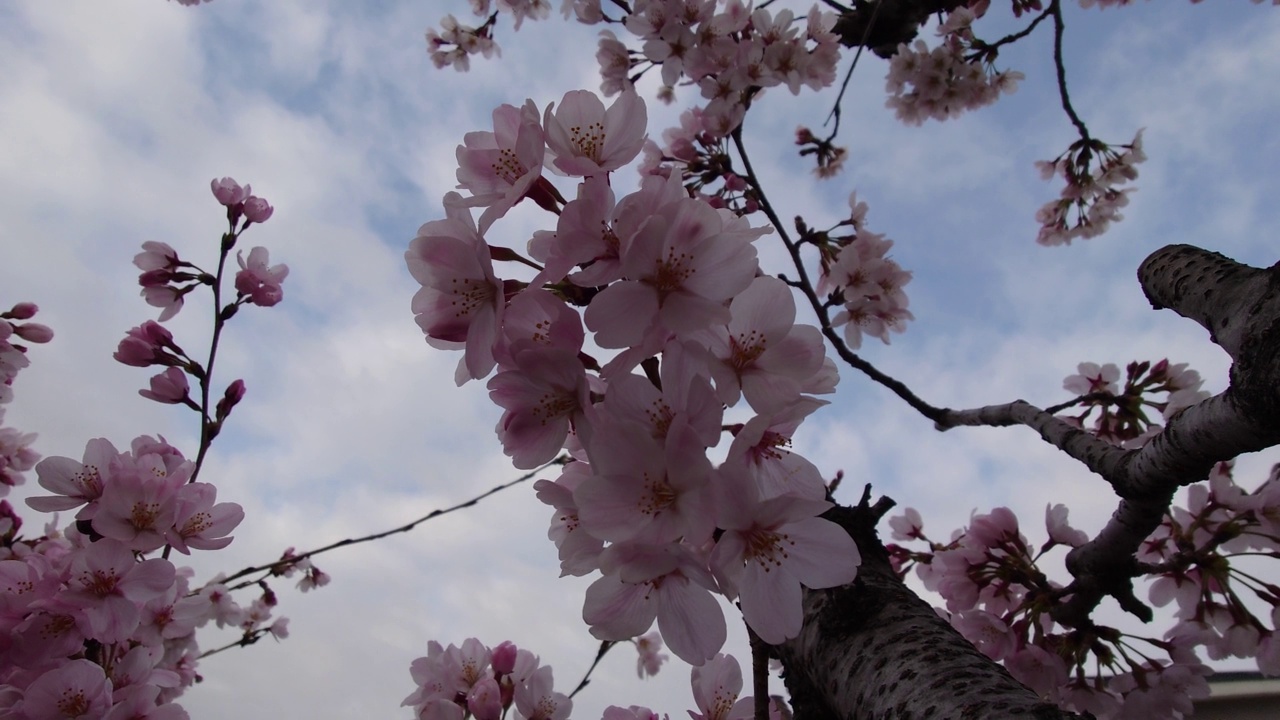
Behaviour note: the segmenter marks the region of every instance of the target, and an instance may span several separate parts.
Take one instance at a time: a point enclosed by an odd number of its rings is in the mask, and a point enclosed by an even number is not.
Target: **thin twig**
[[[613,646],[617,644],[617,641],[604,640],[601,644],[596,656],[581,680],[572,692],[568,694],[568,698],[572,698],[589,684],[591,674],[605,655]]]
[[[1072,123],[1076,128],[1082,140],[1087,144],[1090,138],[1087,128],[1072,106],[1067,89],[1066,74],[1063,51],[1063,39],[1065,27],[1062,15],[1060,0],[1052,0],[1048,10],[1053,14],[1055,27],[1054,56],[1058,87],[1062,106]]]
[[[494,487],[483,493],[461,503],[442,509],[437,509],[403,526],[357,538],[348,538],[317,549],[294,555],[269,563],[244,569],[224,579],[225,583],[259,572],[271,572],[281,570],[300,561],[338,548],[355,545],[383,538],[395,534],[411,531],[420,524],[440,516],[462,509],[474,506],[488,497],[506,489],[525,482],[552,466],[566,464],[570,459],[566,456],[562,456],[515,479]],[[228,589],[239,589],[253,584],[257,581],[249,581]]]
[[[1053,6],[1051,6],[1035,18],[1027,27],[1020,31],[1011,34],[993,43],[983,43],[981,50],[993,50],[1021,39],[1029,35],[1045,18],[1053,14]]]
[[[874,26],[881,3],[877,3],[873,8],[862,38],[858,46],[851,64],[845,76],[831,112],[826,120],[824,125],[834,120],[834,125],[831,133],[825,140],[829,143],[834,140],[838,133],[841,117],[841,106],[843,97],[851,80],[852,75],[856,67]]]
[[[743,164],[747,179],[755,189],[762,209],[777,231],[792,260],[799,278],[792,286],[798,287],[809,301],[820,324],[821,331],[841,358],[849,365],[890,390],[927,418],[943,426],[950,411],[945,408],[934,407],[917,396],[902,382],[884,373],[854,353],[846,344],[831,324],[828,310],[816,293],[800,253],[799,245],[791,240],[765,193],[762,185],[751,164],[742,139],[743,124],[733,131],[731,136]]]

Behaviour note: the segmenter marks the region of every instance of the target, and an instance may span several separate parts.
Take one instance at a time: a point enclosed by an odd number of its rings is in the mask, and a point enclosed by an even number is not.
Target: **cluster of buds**
[[[251,224],[262,223],[271,217],[274,209],[266,200],[251,194],[251,185],[242,186],[229,177],[211,180],[211,190],[220,204],[226,207],[229,229],[223,235],[218,273],[209,273],[189,262],[181,260],[175,250],[165,242],[151,241],[143,242],[143,252],[135,256],[134,263],[141,271],[138,282],[142,287],[142,295],[148,304],[161,309],[159,321],[164,322],[176,315],[183,307],[185,296],[202,285],[218,288],[223,260],[241,235]],[[222,310],[223,319],[229,318],[240,304],[251,303],[266,307],[277,304],[282,298],[281,284],[289,272],[286,265],[269,266],[267,249],[260,247],[251,249],[247,263],[238,252],[237,257],[241,269],[236,276],[237,302]]]
[[[1080,363],[1075,374],[1064,379],[1063,388],[1079,396],[1076,402],[1084,410],[1066,419],[1083,428],[1096,409],[1098,413],[1089,431],[1105,440],[1129,448],[1140,447],[1163,429],[1161,423],[1148,417],[1147,408],[1160,412],[1163,420],[1167,421],[1186,408],[1196,404],[1210,395],[1200,389],[1203,381],[1197,372],[1189,369],[1186,363],[1171,364],[1165,359],[1153,364],[1147,361],[1130,363],[1126,368],[1124,390],[1119,387],[1120,372],[1115,364]]]
[[[701,108],[691,108],[682,114],[680,127],[669,128],[663,132],[664,147],[660,148],[655,142],[646,141],[640,172],[665,177],[675,175],[681,178],[690,193],[714,207],[728,209],[741,216],[757,212],[760,207],[757,193],[744,177],[736,172],[730,155],[728,138],[707,126],[709,118]]]
[[[24,341],[37,344],[49,342],[53,336],[52,330],[43,324],[24,322],[34,317],[39,308],[33,303],[23,302],[15,305],[9,310],[0,314],[0,498],[6,496],[10,488],[26,482],[23,473],[32,469],[40,456],[29,448],[37,436],[33,433],[24,433],[14,428],[3,426],[6,404],[13,399],[12,384],[19,371],[29,365],[25,346],[15,341]],[[18,520],[8,503],[0,500],[0,536],[14,529]]]
[[[1059,199],[1048,202],[1037,211],[1036,220],[1042,225],[1036,242],[1048,246],[1068,244],[1074,239],[1095,237],[1105,232],[1111,222],[1121,220],[1120,209],[1127,205],[1132,188],[1120,189],[1116,187],[1136,179],[1138,174],[1136,165],[1146,160],[1142,145],[1142,129],[1130,144],[1118,146],[1119,150],[1096,139],[1084,138],[1073,143],[1067,151],[1052,161],[1040,161],[1035,164],[1046,181],[1060,174],[1066,183]]]
[[[815,173],[819,179],[827,179],[833,177],[841,171],[848,154],[846,148],[833,145],[830,139],[822,139],[815,136],[809,128],[802,126],[797,129],[795,143],[802,148],[798,154],[802,157],[812,154],[816,161]]]

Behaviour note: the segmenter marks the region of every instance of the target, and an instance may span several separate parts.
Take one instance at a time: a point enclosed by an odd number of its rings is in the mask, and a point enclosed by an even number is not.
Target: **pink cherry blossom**
[[[471,195],[468,205],[485,207],[478,224],[480,234],[486,232],[492,223],[506,214],[515,204],[535,190],[540,176],[546,148],[543,131],[536,106],[531,99],[521,108],[503,104],[493,112],[494,131],[469,132],[464,136],[464,145],[459,145],[456,152],[458,164],[457,176],[458,188],[468,190]]]
[[[700,667],[693,667],[691,671],[691,683],[693,696],[699,712],[688,712],[693,720],[746,720],[754,716],[752,696],[740,697],[743,683],[739,662],[731,655],[719,654]]]
[[[617,574],[607,574],[588,587],[583,608],[583,618],[591,627],[592,634],[600,639],[627,640],[647,632],[656,619],[660,631],[672,652],[690,664],[698,665],[713,657],[723,647],[727,634],[723,612],[711,592],[716,584],[702,561],[695,559],[690,551],[675,543],[660,545],[622,543],[611,546],[602,557],[602,569]]]
[[[774,413],[758,415],[747,422],[735,435],[727,457],[729,462],[740,463],[740,467],[754,481],[761,500],[788,494],[815,500],[823,500],[826,496],[826,484],[816,466],[806,458],[790,450],[792,437],[805,417],[828,402],[807,397],[799,397],[796,401]]]
[[[660,652],[663,645],[660,633],[655,631],[636,638],[634,642],[638,652],[637,667],[637,675],[642,679],[647,676],[656,676],[661,666],[670,657]]]
[[[40,486],[56,495],[27,498],[26,502],[32,508],[42,512],[53,512],[87,505],[77,515],[77,519],[91,519],[98,510],[98,502],[103,492],[104,476],[108,471],[111,462],[120,454],[108,440],[100,438],[88,441],[81,463],[65,457],[51,457],[45,459],[35,466]]]
[[[518,685],[515,689],[514,697],[517,720],[567,720],[574,704],[566,695],[553,690],[553,678],[551,666],[543,666],[534,672],[525,682]]]
[[[166,531],[165,539],[176,550],[185,554],[192,548],[206,550],[216,550],[227,546],[234,539],[227,534],[236,528],[244,517],[243,509],[236,503],[215,503],[217,491],[215,486],[205,483],[189,483],[181,487],[177,493],[173,526]]]
[[[857,546],[846,532],[835,523],[815,517],[831,506],[829,502],[784,495],[760,502],[753,483],[738,470],[722,467],[717,473],[718,525],[725,530],[711,556],[711,564],[726,596],[739,598],[745,620],[764,642],[776,645],[800,633],[803,620],[801,585],[819,589],[846,584],[854,579],[861,561]]]
[[[185,482],[189,472],[169,476],[157,455],[145,455],[127,468],[117,464],[104,488],[99,508],[92,521],[94,530],[106,537],[120,541],[133,550],[145,553],[165,545],[165,535],[173,526],[177,514],[176,497],[177,489]]]
[[[1084,395],[1099,392],[1105,392],[1113,394],[1119,394],[1119,388],[1117,382],[1121,376],[1117,365],[1109,363],[1101,366],[1091,362],[1085,362],[1078,365],[1077,374],[1069,376],[1063,381],[1063,389],[1078,395]]]
[[[891,517],[889,521],[893,539],[902,541],[923,538],[922,531],[923,522],[918,510],[910,507],[905,507],[902,515]]]
[[[153,559],[137,562],[132,552],[121,542],[103,538],[76,555],[71,564],[68,588],[59,597],[59,601],[79,610],[77,621],[85,635],[105,643],[124,641],[135,631],[141,618],[140,605],[166,591],[174,581],[175,569],[167,560]]]
[[[582,525],[594,536],[610,542],[640,538],[648,542],[667,542],[682,538],[695,545],[710,538],[713,528],[711,489],[708,482],[710,463],[706,456],[706,448],[684,419],[676,418],[663,443],[653,439],[641,425],[624,422],[599,423],[589,449],[593,474],[573,491]]]
[[[69,720],[104,717],[112,707],[112,687],[101,666],[83,658],[70,661],[44,673],[34,680],[26,689],[23,696],[21,717],[45,720]]]
[[[495,278],[488,246],[478,232],[470,213],[459,194],[449,193],[445,198],[446,218],[424,224],[405,255],[409,272],[423,286],[412,299],[412,308],[429,344],[440,349],[466,349],[455,376],[457,384],[487,376],[496,363],[493,350],[502,322],[505,304],[502,284]]]
[[[183,370],[177,367],[170,367],[150,379],[150,389],[139,390],[139,394],[143,397],[165,404],[178,404],[188,397],[189,385],[186,374]]]
[[[557,481],[539,480],[534,486],[540,501],[555,508],[548,536],[558,548],[562,575],[584,576],[599,568],[599,557],[603,547],[603,541],[587,532],[582,526],[573,496],[574,489],[591,476],[591,469],[583,462],[572,462],[567,465]]]
[[[1004,660],[1016,647],[1016,636],[1001,619],[989,613],[979,610],[966,610],[952,615],[952,625],[981,651],[993,660]]]
[[[288,266],[283,264],[269,266],[269,255],[267,249],[259,246],[251,249],[247,263],[239,251],[236,259],[241,268],[235,277],[235,287],[241,296],[248,297],[251,303],[264,307],[270,307],[279,303],[283,296],[281,284],[287,276],[289,271]]]
[[[728,407],[736,404],[741,393],[756,412],[766,413],[778,411],[798,399],[804,382],[821,370],[825,356],[825,347],[820,333],[815,327],[794,325],[795,308],[790,289],[779,279],[769,276],[756,277],[747,288],[733,298],[730,304],[731,319],[726,326],[713,326],[702,333],[713,359],[710,368],[721,401]]]
[[[248,184],[242,187],[231,178],[225,177],[220,179],[216,178],[211,181],[211,189],[219,203],[229,208],[233,207],[243,202],[251,194],[251,188]]]
[[[576,284],[587,287],[609,284],[621,278],[620,258],[623,242],[613,228],[615,221],[615,196],[606,177],[587,177],[579,186],[577,197],[565,205],[558,219],[556,231],[537,234],[529,242],[530,255],[544,264],[544,270],[538,274],[532,282],[533,286],[561,281],[576,266],[585,266],[569,277]]]
[[[620,348],[638,345],[659,326],[678,333],[695,331],[717,324],[727,324],[732,316],[722,303],[748,288],[757,270],[756,252],[748,236],[727,225],[716,210],[701,201],[689,199],[663,206],[636,235],[622,257],[624,280],[611,285],[594,298],[585,313],[586,326],[596,333],[596,343],[607,348]]]
[[[1078,547],[1088,542],[1088,535],[1082,531],[1072,528],[1068,523],[1068,508],[1060,503],[1053,505],[1046,505],[1046,526],[1051,541],[1073,547]]]
[[[566,92],[558,108],[553,102],[546,108],[543,121],[549,157],[555,168],[570,176],[581,177],[598,175],[619,169],[636,158],[646,138],[647,116],[644,102],[634,90],[623,92],[606,111],[598,96],[588,90]]]
[[[274,209],[265,199],[251,195],[244,200],[243,207],[243,211],[246,222],[246,226],[251,223],[264,223],[273,215]]]
[[[596,407],[600,415],[611,419],[639,423],[647,427],[651,436],[660,440],[665,438],[675,419],[681,416],[705,446],[710,447],[718,444],[722,431],[724,409],[705,374],[705,365],[699,362],[695,353],[686,351],[682,344],[673,342],[664,346],[659,374],[661,390],[649,378],[633,374],[610,377],[604,402]]]
[[[553,459],[564,444],[571,428],[585,441],[590,437],[589,419],[592,413],[589,388],[585,371],[575,352],[553,347],[527,347],[515,352],[512,368],[499,373],[488,382],[491,400],[505,410],[497,428],[506,454],[512,457],[515,467],[526,469],[536,467]]]
[[[174,343],[172,334],[163,326],[154,321],[146,321],[141,325],[128,331],[125,338],[119,343],[118,348],[113,357],[121,363],[136,367],[148,367],[154,365],[174,366],[181,363],[176,354],[181,354],[181,349]]]

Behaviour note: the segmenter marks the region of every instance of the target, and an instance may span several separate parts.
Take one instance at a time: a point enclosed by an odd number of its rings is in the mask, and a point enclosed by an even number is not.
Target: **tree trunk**
[[[805,590],[805,624],[799,636],[773,649],[785,667],[784,676],[797,720],[1055,720],[1079,717],[1056,708],[1013,679],[1005,668],[982,654],[901,581],[891,569],[886,551],[875,533],[875,524],[893,504],[885,498],[871,508],[865,499],[857,508],[836,507],[824,516],[848,530],[859,546],[862,562],[856,582],[833,590]]]

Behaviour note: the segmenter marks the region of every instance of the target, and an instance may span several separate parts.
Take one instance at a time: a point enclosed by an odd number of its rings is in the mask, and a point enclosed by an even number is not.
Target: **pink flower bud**
[[[38,312],[38,305],[28,302],[21,302],[14,305],[11,310],[2,316],[17,320],[24,320],[32,317]]]
[[[506,641],[493,648],[491,662],[496,674],[500,676],[509,674],[514,670],[514,666],[517,658],[518,648],[510,641]]]
[[[140,326],[130,329],[113,356],[118,361],[124,364],[137,367],[147,367],[153,365],[177,365],[179,360],[166,350],[171,349],[179,350],[172,342],[172,336],[166,328],[154,321],[147,321]]]
[[[244,200],[243,212],[247,221],[251,223],[263,223],[272,216],[274,209],[265,199],[255,196],[251,196]]]
[[[228,207],[232,207],[244,201],[250,195],[251,187],[247,184],[243,188],[231,178],[225,177],[220,179],[215,178],[211,182],[211,190],[220,204]]]
[[[216,418],[220,421],[228,416],[232,408],[241,401],[245,393],[245,385],[242,379],[237,379],[230,384],[225,391],[224,396],[218,403],[215,410],[216,414]]]
[[[467,695],[467,708],[477,720],[499,720],[502,714],[503,706],[501,689],[497,681],[490,677],[483,677],[476,682]]]
[[[140,390],[139,394],[144,397],[165,404],[179,404],[187,397],[189,390],[189,384],[185,373],[177,367],[169,367],[164,371],[150,378],[150,390]]]
[[[20,337],[32,343],[47,343],[53,338],[54,334],[50,328],[42,324],[30,323],[14,326],[14,332]]]

